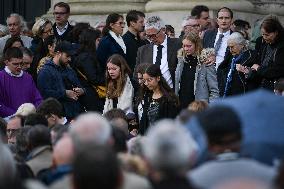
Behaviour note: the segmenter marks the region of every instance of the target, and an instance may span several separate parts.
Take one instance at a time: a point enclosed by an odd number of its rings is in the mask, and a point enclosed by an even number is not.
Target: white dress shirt
[[[173,88],[173,84],[171,76],[169,69],[167,57],[167,36],[164,41],[161,45],[163,45],[162,51],[162,55],[161,64],[160,66],[161,72],[166,81],[171,88]],[[153,64],[155,64],[156,60],[157,53],[158,49],[158,47],[159,46],[155,45],[153,47]]]
[[[68,21],[65,26],[60,30],[56,24],[56,29],[59,36],[60,34],[60,36],[64,34],[68,27]]]
[[[225,55],[225,54],[227,47],[227,42],[228,38],[230,35],[230,30],[228,30],[228,31],[224,33],[220,32],[219,28],[218,31],[218,32],[215,39],[214,46],[214,48],[219,38],[219,35],[222,34],[224,35],[220,48],[217,53],[216,58],[216,69],[217,69],[219,65],[223,62]]]

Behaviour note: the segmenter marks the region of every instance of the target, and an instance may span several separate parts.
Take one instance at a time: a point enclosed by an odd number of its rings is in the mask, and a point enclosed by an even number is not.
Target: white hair
[[[111,127],[108,121],[101,115],[97,113],[93,112],[89,112],[81,115],[72,123],[71,124],[70,134],[72,138],[75,142],[93,142],[97,144],[106,144],[110,138],[111,134]]]
[[[143,147],[146,159],[148,160],[153,168],[160,171],[164,173],[172,173],[177,172],[186,171],[190,164],[192,164],[195,162],[190,162],[190,158],[194,157],[194,156],[197,151],[197,145],[193,138],[188,130],[181,126],[173,120],[167,119],[157,122],[154,126],[150,128],[147,134]]]
[[[247,50],[249,47],[249,41],[245,39],[243,35],[242,34],[238,32],[236,32],[232,33],[228,38],[227,40],[228,44],[230,42],[235,42],[237,44],[244,45],[244,50]]]
[[[165,26],[165,25],[161,18],[158,16],[153,16],[149,17],[146,21],[145,26],[145,30],[148,29],[154,28],[155,29],[159,30],[166,27]]]
[[[17,110],[15,114],[15,115],[19,115],[26,116],[33,113],[36,113],[36,109],[34,105],[31,103],[25,103],[21,105]]]
[[[211,56],[215,56],[216,52],[215,54],[215,49],[213,48],[206,48],[202,49],[202,50],[199,57],[200,62],[203,63]]]
[[[3,141],[0,141],[0,168],[1,166],[0,173],[0,178],[1,180],[6,178],[9,179],[14,179],[16,176],[16,172],[17,172],[16,168],[16,164],[12,154],[8,147],[1,142]]]
[[[23,29],[27,27],[26,24],[26,23],[23,17],[20,15],[16,13],[12,13],[7,17],[6,22],[8,27],[8,19],[11,17],[17,17],[19,19],[21,28],[21,31],[23,31]]]

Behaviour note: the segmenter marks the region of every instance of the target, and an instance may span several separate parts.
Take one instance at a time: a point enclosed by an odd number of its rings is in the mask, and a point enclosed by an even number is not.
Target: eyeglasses
[[[194,24],[196,25],[186,25],[185,28],[199,28],[201,26],[198,24]]]
[[[20,130],[18,129],[6,129],[7,136],[8,135],[15,136],[15,134]]]
[[[65,14],[67,14],[67,12],[53,12],[53,15],[57,15],[61,16]]]
[[[48,34],[52,34],[53,33],[53,29],[51,27],[50,29],[42,32],[44,35],[44,33]]]
[[[22,65],[30,65],[32,63],[30,62],[23,62]]]
[[[149,34],[151,35],[147,34],[146,35],[145,34],[146,38],[150,39],[157,38],[159,33],[160,33],[161,29],[155,34]]]
[[[114,23],[117,24],[121,26],[123,26],[127,23],[123,22],[118,22]]]
[[[144,83],[149,83],[153,81],[154,79],[155,78],[151,78],[151,77],[147,79],[143,79],[143,83],[146,84]]]

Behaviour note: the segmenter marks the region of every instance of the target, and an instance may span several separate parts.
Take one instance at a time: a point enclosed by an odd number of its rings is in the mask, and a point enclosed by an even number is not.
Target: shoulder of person
[[[167,38],[169,43],[173,43],[177,45],[181,45],[182,44],[182,40],[179,38],[168,38],[170,37]]]
[[[0,42],[5,41],[12,36],[8,35],[5,35],[7,36],[4,36],[0,38]]]
[[[204,37],[210,35],[214,34],[215,32],[217,35],[218,30],[215,28],[211,29],[208,29],[206,32],[205,30]]]

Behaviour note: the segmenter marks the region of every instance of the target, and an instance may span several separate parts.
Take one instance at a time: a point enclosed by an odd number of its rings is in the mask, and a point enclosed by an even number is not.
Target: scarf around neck
[[[113,31],[109,31],[109,35],[110,34],[112,38],[115,38],[113,39],[117,42],[124,52],[126,55],[126,46],[124,42],[122,37],[119,35],[118,37]]]

